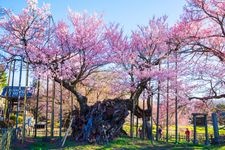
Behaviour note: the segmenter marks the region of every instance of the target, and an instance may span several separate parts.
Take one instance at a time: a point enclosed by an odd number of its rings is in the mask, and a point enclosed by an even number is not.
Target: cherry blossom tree
[[[94,110],[103,107],[105,108],[100,111],[105,111],[107,102],[99,103],[92,106],[88,106],[88,93],[93,90],[101,92],[101,89],[109,94],[120,95],[123,99],[117,99],[116,102],[123,100],[122,105],[126,102],[128,108],[131,112],[131,125],[134,121],[134,115],[142,117],[143,112],[147,117],[152,116],[150,102],[151,101],[147,101],[147,109],[142,110],[138,105],[139,98],[148,99],[158,97],[159,108],[161,112],[166,109],[167,80],[169,83],[170,95],[169,103],[170,111],[175,113],[176,109],[188,111],[191,110],[191,106],[199,104],[197,101],[193,103],[188,100],[193,99],[207,100],[208,99],[225,97],[224,91],[219,89],[224,86],[224,64],[225,60],[224,47],[224,38],[225,34],[224,23],[225,12],[224,9],[225,3],[218,0],[187,0],[188,4],[185,8],[184,13],[180,21],[171,28],[168,27],[165,16],[159,18],[153,17],[146,26],[138,26],[136,31],[132,31],[130,36],[125,34],[118,24],[106,24],[102,16],[97,14],[79,13],[69,10],[68,17],[68,21],[60,21],[55,23],[51,15],[49,5],[45,4],[39,8],[36,0],[27,0],[27,7],[19,14],[15,14],[9,10],[5,10],[5,15],[0,21],[0,47],[4,55],[1,59],[9,60],[15,57],[20,57],[34,68],[36,75],[43,78],[50,77],[55,81],[62,85],[66,89],[74,94],[79,104],[80,114],[85,118],[83,123],[88,126],[87,122],[91,120],[95,117],[104,113],[95,114]],[[208,96],[192,95],[196,89],[201,90],[204,86],[208,90],[202,92]],[[118,130],[122,127],[123,119],[119,124]],[[122,117],[127,115],[126,110],[124,110]],[[113,105],[114,101],[110,101],[107,105]],[[157,115],[160,119],[166,117]],[[84,138],[89,134],[84,133]],[[95,96],[99,99],[99,93]],[[171,67],[167,67],[168,62]],[[174,108],[175,103],[178,108]],[[104,78],[110,75],[112,77]]]
[[[13,12],[9,10],[5,10],[5,15],[3,19],[1,20],[0,25],[2,31],[1,34],[1,39],[0,44],[3,51],[11,55],[12,56],[17,56],[26,57],[28,62],[29,61],[34,61],[36,63],[40,60],[35,60],[31,58],[37,57],[37,56],[41,54],[34,50],[38,49],[42,49],[45,46],[47,41],[46,38],[45,34],[47,29],[48,29],[48,18],[50,14],[49,11],[49,5],[44,5],[41,8],[37,7],[37,2],[35,1],[27,1],[28,6],[27,7],[23,9],[22,13],[18,15],[14,14]],[[37,47],[34,46],[37,45]]]
[[[180,45],[178,50],[183,53],[189,54],[190,61],[195,62],[195,63],[190,70],[194,71],[195,75],[192,74],[192,83],[196,85],[198,84],[198,92],[199,90],[204,94],[193,95],[189,95],[191,99],[198,99],[202,100],[215,99],[219,99],[224,97],[224,92],[221,90],[223,86],[224,80],[224,76],[223,72],[224,66],[224,16],[225,12],[223,8],[225,4],[223,1],[215,0],[187,0],[188,4],[185,6],[184,13],[181,19],[181,21],[174,26],[171,43],[174,45]],[[205,87],[203,92],[202,87]]]
[[[104,24],[102,18],[96,15],[91,16],[86,13],[81,14],[70,11],[69,18],[73,28],[72,32],[69,31],[69,26],[64,22],[59,22],[54,26],[50,26],[50,15],[48,5],[45,5],[41,8],[38,7],[37,1],[27,1],[28,5],[21,14],[17,15],[7,10],[7,17],[2,21],[0,25],[3,30],[1,37],[1,45],[3,50],[12,56],[20,56],[35,67],[37,73],[41,74],[46,73],[53,77],[58,82],[63,81],[63,86],[71,91],[76,95],[81,107],[80,107],[83,112],[87,107],[86,102],[86,98],[82,96],[75,90],[76,84],[86,79],[89,75],[98,70],[98,68],[105,64],[107,59],[104,38]]]
[[[133,101],[133,108],[131,114],[131,130],[132,128],[133,117],[132,113],[136,113],[136,108],[138,105],[138,98],[142,95],[144,90],[147,89],[154,95],[153,91],[158,88],[156,83],[152,84],[154,86],[148,86],[150,82],[164,81],[168,78],[171,78],[175,76],[175,72],[174,69],[161,68],[159,71],[159,65],[165,65],[165,59],[170,55],[173,50],[174,49],[170,48],[169,38],[170,34],[168,26],[166,22],[166,17],[157,18],[153,17],[149,22],[148,26],[138,26],[138,30],[132,32],[132,34],[130,38],[124,35],[122,29],[119,28],[118,25],[111,26],[109,32],[114,34],[110,34],[108,35],[110,47],[112,48],[112,55],[115,56],[113,60],[117,67],[122,69],[120,70],[124,79],[119,84],[126,85],[126,90],[130,97]],[[151,112],[150,103],[148,101],[148,111]],[[132,129],[130,135],[132,136]],[[142,115],[138,116],[142,118]],[[149,113],[146,117],[150,115]]]
[[[49,12],[47,5],[45,5],[41,8],[38,7],[37,1],[33,0],[27,0],[28,6],[24,9],[22,13],[17,15],[7,10],[6,18],[2,20],[0,24],[1,32],[0,44],[5,53],[6,53],[11,57],[21,57],[23,60],[32,65],[38,77],[43,77],[50,76],[53,80],[61,84],[75,95],[80,107],[80,116],[83,118],[85,126],[88,126],[87,122],[93,117],[94,110],[99,108],[98,103],[94,107],[89,107],[87,104],[87,98],[79,92],[78,84],[82,84],[90,78],[92,74],[102,71],[104,65],[111,63],[110,51],[106,36],[107,32],[107,28],[103,21],[102,17],[96,14],[90,15],[86,13],[75,13],[70,10],[68,16],[71,26],[62,21],[52,25],[52,18]],[[117,100],[116,106],[114,106],[114,102],[109,102],[112,107],[119,107],[124,106],[120,113],[122,113],[118,123],[113,124],[115,128],[108,127],[109,130],[113,130],[115,132],[109,132],[111,137],[120,132],[122,125],[127,114],[127,107],[124,102],[130,102]],[[91,140],[87,136],[89,133],[81,129],[79,135],[85,139],[83,140]],[[102,111],[106,110],[104,108],[94,118],[99,119],[98,115],[102,115]],[[99,133],[99,136],[104,136],[103,133]],[[102,107],[106,106],[103,102]],[[104,126],[103,122],[100,127]]]

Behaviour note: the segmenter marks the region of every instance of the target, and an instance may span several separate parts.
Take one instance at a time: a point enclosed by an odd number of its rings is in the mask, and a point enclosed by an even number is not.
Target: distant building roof
[[[20,95],[20,99],[24,99],[25,93],[25,88],[26,87],[22,86],[21,87],[19,90],[19,86],[12,86],[14,87],[10,86],[5,86],[7,87],[4,87],[0,96],[4,98],[8,97],[8,99],[15,100],[17,100]],[[29,87],[28,86],[27,95],[28,98],[31,97],[33,92],[33,88]]]

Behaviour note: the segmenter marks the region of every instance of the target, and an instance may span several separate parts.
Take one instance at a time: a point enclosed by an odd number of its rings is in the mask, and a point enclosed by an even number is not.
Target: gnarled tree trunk
[[[90,106],[87,105],[87,98],[79,93],[74,87],[74,86],[67,82],[63,80],[63,86],[70,91],[75,95],[79,103],[80,109],[73,110],[72,116],[74,117],[72,125],[73,133],[72,131],[72,136],[78,141],[94,143],[98,143],[101,144],[109,141],[121,135],[126,135],[122,128],[125,122],[125,118],[128,116],[129,112],[134,110],[134,115],[141,119],[143,112],[147,116],[151,116],[151,111],[147,110],[143,111],[137,104],[133,109],[132,99],[111,99],[105,100],[101,102],[96,102],[94,105]],[[62,81],[55,79],[58,83]]]
[[[73,137],[78,141],[84,141],[92,143],[97,143],[101,144],[109,141],[121,135],[125,135],[126,134],[123,130],[123,125],[125,122],[125,118],[129,115],[128,111],[132,109],[132,101],[129,99],[123,100],[125,99],[110,99],[99,102],[98,102],[89,108],[89,112],[84,115],[80,115],[78,110],[73,112],[74,120],[74,121],[72,125],[73,131]],[[142,111],[139,107],[135,107],[136,111],[135,115],[139,117],[141,117],[143,112],[146,115],[150,115],[150,111]]]

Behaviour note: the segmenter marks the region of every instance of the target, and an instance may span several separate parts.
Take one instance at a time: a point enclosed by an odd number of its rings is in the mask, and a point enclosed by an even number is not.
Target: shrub
[[[10,116],[10,120],[12,120],[15,124],[16,120],[16,115],[12,115]]]
[[[14,123],[15,125],[16,121],[16,115],[11,115],[10,117],[10,121],[11,119]],[[22,116],[18,116],[18,124],[22,124],[23,122],[23,117]]]
[[[22,116],[18,116],[18,123],[21,124],[23,123],[23,117]]]

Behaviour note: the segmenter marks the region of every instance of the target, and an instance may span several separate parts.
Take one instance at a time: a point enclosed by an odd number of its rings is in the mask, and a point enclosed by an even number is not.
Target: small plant
[[[16,120],[16,116],[15,115],[11,115],[10,117],[10,121],[11,119],[15,124]]]
[[[21,124],[23,123],[23,117],[22,116],[18,116],[18,123]]]
[[[14,125],[16,122],[16,115],[11,115],[10,118],[11,123]],[[18,124],[22,124],[23,122],[23,117],[22,116],[18,116]]]

